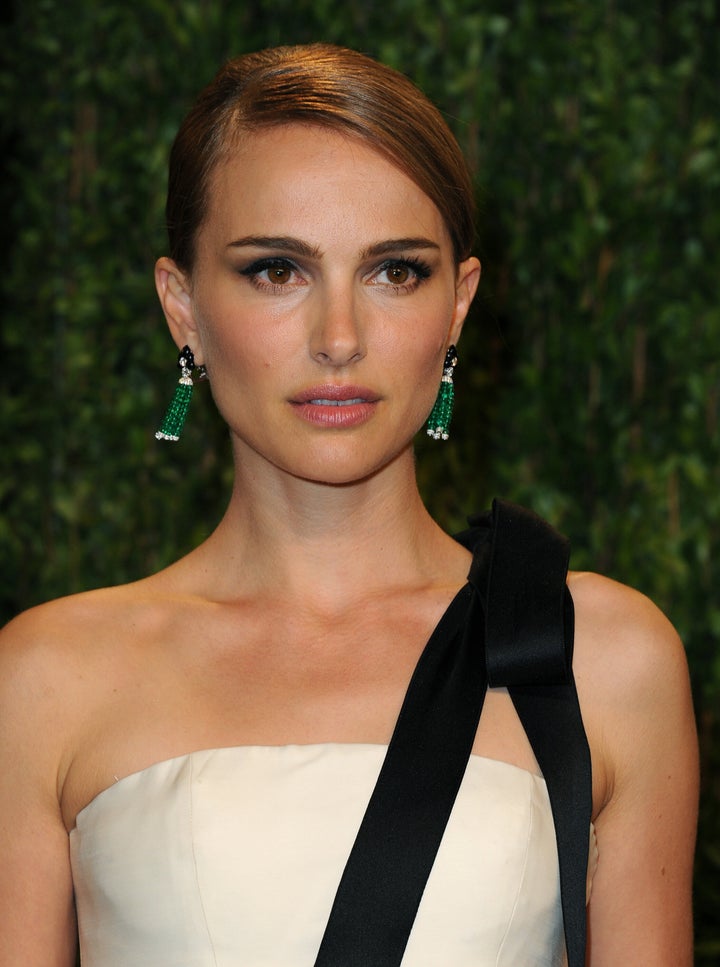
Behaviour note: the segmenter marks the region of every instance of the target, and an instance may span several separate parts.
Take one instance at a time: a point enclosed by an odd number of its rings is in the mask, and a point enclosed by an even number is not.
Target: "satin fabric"
[[[164,761],[119,780],[80,812],[70,839],[83,967],[307,967],[313,966],[337,886],[386,752],[384,745],[333,745],[242,747],[201,751]],[[559,967],[564,961],[556,844],[544,779],[508,764],[472,755],[427,885],[403,960],[403,967]]]

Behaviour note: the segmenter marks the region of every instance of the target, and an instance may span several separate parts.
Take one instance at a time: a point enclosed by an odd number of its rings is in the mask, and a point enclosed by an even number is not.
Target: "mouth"
[[[339,407],[369,402],[370,401],[361,397],[340,400],[324,398],[312,399],[307,401],[309,405],[324,406],[339,406]]]
[[[300,419],[317,428],[341,430],[359,426],[370,420],[380,399],[379,395],[366,387],[356,386],[326,384],[309,388],[292,397],[289,401]]]
[[[296,405],[307,405],[337,407],[376,403],[379,398],[378,394],[365,387],[353,386],[345,386],[329,384],[309,388],[292,397],[290,402]]]

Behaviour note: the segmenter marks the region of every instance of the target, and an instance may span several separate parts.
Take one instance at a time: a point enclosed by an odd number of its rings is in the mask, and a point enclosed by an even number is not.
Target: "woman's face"
[[[457,339],[480,274],[477,259],[454,265],[451,243],[437,207],[405,174],[363,142],[325,129],[297,124],[256,133],[215,170],[210,186],[208,211],[197,240],[195,265],[189,278],[166,258],[157,265],[158,290],[177,343],[191,345],[197,362],[206,365],[216,403],[232,432],[236,455],[302,478],[338,484],[365,478],[407,450],[436,398],[446,347]]]

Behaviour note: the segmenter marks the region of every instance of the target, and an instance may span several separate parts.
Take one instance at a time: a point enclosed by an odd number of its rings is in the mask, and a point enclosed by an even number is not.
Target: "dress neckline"
[[[301,757],[322,754],[330,755],[335,754],[342,755],[377,756],[379,770],[389,745],[382,743],[318,742],[314,743],[294,743],[278,745],[233,745],[201,748],[162,759],[115,779],[114,783],[99,791],[76,814],[75,826],[70,830],[70,834],[76,831],[80,819],[104,799],[113,793],[141,780],[145,777],[191,760],[221,756]],[[481,767],[508,769],[546,785],[543,776],[509,761],[485,755],[472,753],[469,758],[473,768]]]

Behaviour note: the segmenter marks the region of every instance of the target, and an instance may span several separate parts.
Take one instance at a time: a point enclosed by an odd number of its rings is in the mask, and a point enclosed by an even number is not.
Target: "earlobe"
[[[188,344],[197,355],[200,347],[191,299],[189,277],[177,265],[173,260],[167,257],[161,257],[155,265],[155,282],[158,295],[172,337],[179,349]]]

